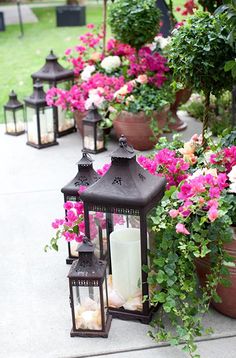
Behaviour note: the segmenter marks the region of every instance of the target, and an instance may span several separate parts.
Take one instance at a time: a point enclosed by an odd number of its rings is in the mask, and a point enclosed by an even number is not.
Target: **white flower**
[[[101,63],[101,67],[108,73],[110,73],[116,69],[116,68],[120,67],[121,63],[119,56],[107,56],[109,57],[105,57]]]
[[[210,150],[204,153],[204,158],[208,164],[210,162],[210,158],[213,153],[214,155],[214,152]]]
[[[236,193],[236,182],[231,184],[230,184],[229,188],[229,192],[234,193]]]
[[[82,73],[81,74],[81,79],[84,81],[88,81],[92,74],[96,69],[94,65],[90,65],[92,66],[86,66]]]
[[[154,40],[154,43],[152,43],[151,48],[155,49],[156,47],[157,42],[158,44],[160,48],[160,49],[164,49],[170,42],[171,41],[171,37],[170,36],[165,38],[165,37],[158,35],[160,36],[156,36]]]
[[[89,97],[85,102],[85,109],[88,110],[93,106],[91,105],[95,105],[97,108],[101,108],[105,99],[104,97],[99,95],[99,94],[94,93],[90,93],[91,91],[89,93]]]
[[[229,180],[230,178],[231,183],[236,184],[236,165],[234,166],[233,166],[229,174],[228,173]]]

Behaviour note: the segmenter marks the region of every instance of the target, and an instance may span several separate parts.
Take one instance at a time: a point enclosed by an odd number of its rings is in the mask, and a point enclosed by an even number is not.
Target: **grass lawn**
[[[3,111],[2,107],[7,101],[9,92],[14,88],[20,100],[32,93],[32,85],[31,74],[41,68],[44,63],[45,58],[52,48],[59,57],[63,56],[65,49],[73,46],[78,43],[78,36],[86,31],[86,27],[70,27],[56,28],[55,9],[53,8],[34,8],[33,10],[40,21],[35,24],[25,24],[24,27],[25,36],[19,40],[19,26],[15,25],[7,26],[6,31],[0,33],[0,123],[3,122]],[[102,1],[98,1],[98,5],[94,2],[87,7],[87,23],[101,24],[102,18]],[[183,4],[187,0],[176,0],[174,3],[174,8]]]
[[[21,39],[18,38],[19,34],[19,26],[15,25],[7,26],[6,31],[0,33],[0,122],[3,122],[3,111],[2,106],[6,103],[9,93],[13,88],[16,92],[20,100],[32,93],[32,85],[31,74],[40,69],[44,63],[45,58],[52,48],[59,57],[63,56],[65,49],[78,44],[78,36],[87,31],[86,27],[67,27],[57,28],[55,25],[55,8],[39,8],[34,10],[40,22],[33,24],[24,24],[25,36]],[[87,23],[101,24],[102,16],[102,6],[92,5],[87,8]]]

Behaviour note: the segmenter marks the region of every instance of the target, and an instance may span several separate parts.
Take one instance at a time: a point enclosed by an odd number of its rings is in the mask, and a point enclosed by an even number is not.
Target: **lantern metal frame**
[[[83,147],[88,153],[97,154],[106,151],[105,144],[105,135],[104,130],[98,127],[102,120],[102,118],[97,108],[93,103],[91,107],[92,108],[90,108],[86,117],[82,119],[82,123],[83,129],[82,134],[83,132]],[[94,149],[88,148],[88,147],[85,142],[86,134],[85,128],[86,126],[91,127],[93,131],[93,135]],[[98,129],[102,131],[102,137],[103,147],[101,148],[97,148],[97,133]]]
[[[110,250],[110,235],[113,230],[112,220],[111,218],[112,214],[132,215],[139,216],[140,224],[141,265],[148,265],[147,222],[147,214],[154,208],[164,195],[166,183],[166,179],[151,175],[138,164],[136,160],[136,156],[133,149],[127,145],[126,139],[122,136],[119,141],[119,148],[113,152],[111,156],[112,160],[111,167],[101,179],[91,187],[81,194],[81,198],[84,203],[85,229],[85,234],[88,236],[90,232],[89,211],[106,213],[107,241],[108,251],[107,258],[109,265],[109,271],[112,275],[112,266]],[[151,319],[154,309],[150,307],[148,299],[143,304],[143,310],[139,312],[127,310],[123,308],[108,308],[113,317],[130,320],[129,319],[139,320],[144,323],[149,323]],[[142,296],[149,296],[149,289],[147,281],[148,275],[142,270],[141,276],[142,282]]]
[[[9,99],[8,101],[4,106],[4,118],[6,129],[6,130],[5,134],[10,135],[17,136],[25,133],[25,129],[17,132],[16,113],[17,112],[21,110],[22,110],[23,116],[23,121],[25,124],[25,117],[24,106],[17,98],[17,96],[13,89],[9,95]],[[9,132],[7,129],[7,112],[11,112],[13,116],[14,125],[15,127],[15,132]]]
[[[66,185],[60,190],[64,195],[64,202],[71,201],[76,202],[80,201],[80,195],[78,192],[80,186],[85,186],[87,187],[93,184],[100,179],[100,175],[93,169],[93,161],[92,159],[85,150],[82,150],[82,157],[77,164],[78,166],[78,171],[75,177]],[[66,264],[72,264],[73,261],[79,257],[73,255],[71,251],[71,244],[72,243],[68,242],[68,256],[66,260]],[[65,215],[67,215],[67,210],[65,210]]]
[[[74,71],[64,68],[58,61],[58,57],[54,53],[52,49],[47,57],[46,57],[44,66],[38,71],[32,74],[33,84],[38,79],[43,83],[47,83],[49,86],[49,88],[56,87],[61,83],[68,83],[73,85],[74,81]],[[70,128],[59,132],[58,126],[59,122],[58,117],[58,109],[55,105],[53,108],[53,113],[55,124],[56,131],[58,138],[77,131],[75,124],[75,119],[74,121],[74,125]]]
[[[56,140],[56,136],[55,125],[53,121],[54,133],[54,140],[48,143],[43,144],[41,141],[41,137],[40,118],[40,110],[45,109],[51,108],[51,107],[47,105],[46,98],[46,93],[44,92],[42,83],[38,80],[37,80],[33,86],[34,90],[32,95],[24,99],[25,104],[26,116],[26,122],[28,127],[27,108],[31,108],[35,110],[35,113],[37,117],[37,128],[38,144],[32,142],[28,140],[26,144],[35,148],[40,149],[48,147],[59,144]],[[28,132],[27,135],[28,137]]]
[[[69,290],[70,294],[69,298],[72,316],[72,324],[73,324],[70,336],[73,337],[79,336],[80,337],[100,337],[107,338],[111,324],[112,318],[107,309],[105,313],[105,299],[108,303],[107,278],[107,265],[106,261],[99,260],[94,254],[94,245],[85,236],[83,244],[78,249],[79,254],[79,258],[72,263],[68,276],[69,282]],[[100,303],[101,307],[101,321],[102,325],[101,330],[80,329],[76,329],[73,288],[74,286],[79,287],[86,287],[90,288],[97,287],[99,288]],[[104,294],[103,285],[105,283],[105,297],[104,299]]]

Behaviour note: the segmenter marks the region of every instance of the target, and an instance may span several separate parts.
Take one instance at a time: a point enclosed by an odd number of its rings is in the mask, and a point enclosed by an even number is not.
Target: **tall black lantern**
[[[80,201],[80,196],[78,192],[80,186],[89,186],[95,183],[100,177],[97,173],[93,168],[92,161],[91,157],[83,150],[83,154],[81,160],[77,163],[78,167],[78,171],[75,177],[66,185],[60,190],[64,195],[64,202],[71,201]],[[78,244],[74,247],[72,243],[68,242],[68,257],[66,260],[66,264],[71,264],[74,260],[78,258],[78,252],[76,251]]]
[[[50,54],[46,57],[46,61],[43,67],[38,71],[31,75],[34,83],[38,78],[42,82],[48,84],[48,88],[54,87],[58,87],[63,89],[67,89],[71,87],[74,81],[74,74],[73,70],[69,70],[65,68],[58,63],[58,57],[54,54],[52,50],[51,50]],[[54,107],[53,110],[55,124],[58,137],[64,136],[65,135],[76,131],[74,118],[70,116],[68,112],[64,110],[59,107]]]
[[[34,87],[33,94],[25,99],[26,116],[27,124],[27,144],[34,147],[38,149],[58,144],[56,140],[56,135],[54,123],[53,118],[53,111],[52,107],[47,106],[46,99],[46,95],[43,89],[43,85],[37,80],[33,87]]]
[[[98,111],[98,110],[93,104],[87,115],[83,120],[83,147],[87,152],[95,154],[102,152],[106,150],[105,145],[105,139],[104,130],[100,127],[101,121],[102,123],[102,118]]]
[[[70,294],[70,302],[72,314],[72,320],[73,326],[70,334],[73,338],[75,336],[90,337],[108,337],[108,333],[110,328],[112,318],[107,309],[107,291],[106,262],[98,259],[94,254],[94,246],[86,237],[83,244],[79,247],[79,260],[74,261],[68,274]]]
[[[4,114],[6,130],[6,134],[17,136],[24,133],[25,132],[24,113],[24,107],[22,103],[17,99],[17,96],[13,89],[9,95],[9,99],[5,106],[4,107]]]
[[[149,304],[148,299],[142,304],[142,296],[149,296],[149,287],[147,281],[147,274],[142,270],[142,266],[148,264],[148,250],[150,243],[147,225],[148,218],[152,210],[157,204],[163,196],[166,183],[165,179],[150,174],[139,165],[136,160],[136,156],[133,149],[127,145],[126,139],[122,136],[119,141],[119,148],[112,153],[111,157],[112,161],[110,169],[107,172],[100,180],[81,194],[81,198],[84,202],[86,235],[89,235],[91,228],[91,214],[98,213],[101,218],[103,213],[106,217],[106,235],[108,239],[108,255],[110,275],[108,282],[108,303],[109,309],[114,317],[126,319],[140,319],[144,324],[150,321],[152,313],[152,309]]]

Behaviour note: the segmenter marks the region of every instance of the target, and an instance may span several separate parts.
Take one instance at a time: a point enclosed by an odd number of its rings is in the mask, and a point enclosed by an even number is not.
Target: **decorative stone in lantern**
[[[73,262],[68,275],[69,280],[70,298],[70,302],[72,314],[72,320],[73,326],[70,334],[73,338],[75,336],[88,337],[108,337],[108,333],[110,328],[112,318],[107,309],[107,277],[106,262],[98,259],[94,254],[94,246],[86,237],[83,243],[79,248],[79,259]]]
[[[104,130],[100,127],[101,121],[102,123],[102,118],[98,111],[98,109],[94,106],[96,105],[92,105],[90,110],[89,110],[87,115],[83,120],[83,147],[87,152],[95,154],[102,152],[106,150],[105,145],[105,139]]]
[[[148,265],[148,249],[150,246],[150,239],[148,234],[147,221],[150,214],[161,199],[164,193],[166,183],[165,179],[152,175],[141,167],[137,162],[133,148],[129,147],[125,138],[122,136],[119,141],[119,148],[112,153],[111,158],[112,160],[110,169],[107,172],[100,180],[81,194],[81,198],[84,203],[86,234],[88,236],[91,230],[91,214],[96,215],[97,212],[106,214],[106,235],[108,239],[108,251],[109,271],[110,275],[108,281],[108,306],[112,316],[124,319],[136,319],[140,320],[144,323],[148,323],[151,319],[153,311],[147,299],[143,304],[143,296],[148,297],[151,289],[157,289],[157,287],[150,288],[147,281],[147,273],[142,270],[143,265]]]
[[[6,134],[17,136],[22,134],[25,132],[24,113],[24,107],[22,103],[17,99],[17,96],[13,89],[9,95],[9,100],[4,107],[4,114],[6,130]]]
[[[97,173],[93,168],[92,162],[92,158],[87,154],[85,150],[82,150],[83,155],[79,162],[77,163],[78,167],[78,171],[75,177],[66,185],[60,190],[64,195],[64,202],[71,201],[80,201],[80,196],[78,192],[81,186],[88,186],[93,184],[101,177]],[[78,254],[77,250],[78,246],[78,243],[68,242],[68,257],[66,260],[66,264],[71,264],[74,260],[78,258]]]
[[[60,65],[58,61],[58,57],[51,50],[49,55],[46,57],[46,61],[44,65],[40,70],[36,72],[31,75],[34,83],[38,79],[42,82],[48,85],[48,88],[55,87],[66,89],[70,88],[74,81],[74,74],[73,70],[69,70]],[[59,107],[53,107],[54,120],[55,122],[57,135],[60,137],[65,135],[76,131],[74,118],[70,117],[70,113],[66,111]]]
[[[33,94],[25,99],[26,116],[27,124],[27,144],[34,147],[38,149],[58,144],[56,140],[56,135],[53,118],[53,111],[52,107],[47,106],[46,99],[46,95],[43,89],[43,85],[37,80],[33,87],[34,87]]]

